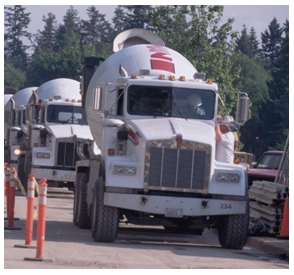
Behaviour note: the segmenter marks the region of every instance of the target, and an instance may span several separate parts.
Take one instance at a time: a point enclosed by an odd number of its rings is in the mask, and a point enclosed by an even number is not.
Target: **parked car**
[[[284,151],[267,151],[263,153],[263,154],[259,159],[256,164],[251,167],[248,171],[248,183],[250,187],[254,181],[256,180],[260,181],[264,180],[267,181],[274,182],[277,175],[279,166],[282,158],[283,152]]]

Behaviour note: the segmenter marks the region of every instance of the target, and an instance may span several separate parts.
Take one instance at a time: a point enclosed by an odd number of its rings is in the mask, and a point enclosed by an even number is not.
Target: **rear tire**
[[[91,228],[94,241],[99,242],[114,242],[116,238],[118,233],[119,223],[119,212],[118,208],[103,205],[104,191],[104,182],[101,176],[95,183],[94,197],[92,207],[92,217],[91,219],[92,223]]]

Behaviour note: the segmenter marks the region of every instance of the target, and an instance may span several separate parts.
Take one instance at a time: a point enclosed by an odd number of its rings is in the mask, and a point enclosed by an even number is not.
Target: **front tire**
[[[91,219],[88,214],[87,207],[87,201],[86,203],[87,195],[87,187],[89,180],[89,178],[88,173],[83,172],[79,178],[78,186],[79,186],[77,195],[78,199],[78,206],[79,206],[77,210],[77,224],[79,228],[84,229],[90,229],[91,227]]]
[[[246,213],[239,215],[231,215],[225,216],[221,218],[218,230],[218,237],[220,245],[224,248],[235,249],[242,249],[246,244],[248,236],[249,228],[249,201],[247,198],[246,207]]]
[[[79,202],[78,195],[80,191],[79,192],[80,187],[79,185],[80,181],[81,173],[79,172],[76,177],[74,190],[74,194],[73,209],[73,221],[74,225],[78,226],[78,218],[79,210],[78,210],[80,206],[79,207]]]
[[[114,242],[116,238],[118,233],[119,221],[119,212],[118,208],[103,205],[104,191],[104,182],[102,177],[99,177],[95,184],[94,197],[92,207],[92,214],[91,223],[92,236],[95,242]]]

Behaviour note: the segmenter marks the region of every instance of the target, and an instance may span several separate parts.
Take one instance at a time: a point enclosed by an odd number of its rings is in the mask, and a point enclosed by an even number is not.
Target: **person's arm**
[[[221,134],[222,136],[220,129],[219,124],[216,123],[215,128],[215,140],[219,142],[221,139]]]
[[[221,140],[221,136],[222,132],[221,134],[219,123],[218,125],[219,121],[223,118],[222,117],[221,115],[217,115],[216,119],[215,132],[216,135],[215,138],[216,141],[220,141]]]

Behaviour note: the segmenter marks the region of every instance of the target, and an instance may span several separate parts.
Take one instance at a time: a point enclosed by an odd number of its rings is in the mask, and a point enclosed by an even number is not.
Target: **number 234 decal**
[[[232,209],[232,205],[230,204],[220,204],[220,209]]]

